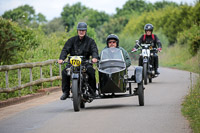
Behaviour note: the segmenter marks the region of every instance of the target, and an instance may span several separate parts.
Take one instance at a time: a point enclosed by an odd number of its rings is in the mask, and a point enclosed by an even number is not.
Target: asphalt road
[[[185,95],[189,92],[190,80],[190,74],[189,72],[165,68],[161,68],[160,71],[161,72],[160,76],[154,79],[152,83],[145,86],[145,106],[139,106],[138,100],[138,96],[124,98],[104,99],[95,100],[91,103],[86,104],[86,108],[78,112],[73,112],[73,104],[71,100],[62,101],[58,100],[62,92],[58,92],[20,104],[0,109],[0,133],[71,133],[81,133],[79,132],[88,133],[192,133],[188,122],[181,114],[181,104]]]

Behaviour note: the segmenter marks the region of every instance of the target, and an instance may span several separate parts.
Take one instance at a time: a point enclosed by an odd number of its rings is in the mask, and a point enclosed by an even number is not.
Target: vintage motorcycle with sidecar
[[[98,67],[99,77],[99,81],[97,90],[97,94],[93,90],[88,83],[88,76],[86,72],[86,69],[85,64],[90,62],[85,61],[83,56],[69,56],[70,60],[70,62],[72,65],[70,69],[68,69],[68,72],[71,76],[71,84],[72,96],[71,96],[73,103],[74,111],[80,111],[80,108],[85,108],[85,104],[86,102],[90,103],[95,99],[97,99],[116,98],[134,96],[138,96],[139,104],[140,106],[144,106],[144,90],[142,77],[142,73],[143,69],[141,66],[135,67],[135,69],[132,73],[127,70],[122,51],[120,49],[116,48],[107,48],[102,51],[100,59],[97,65]],[[132,83],[137,83],[137,89],[136,87],[134,91],[132,88]]]

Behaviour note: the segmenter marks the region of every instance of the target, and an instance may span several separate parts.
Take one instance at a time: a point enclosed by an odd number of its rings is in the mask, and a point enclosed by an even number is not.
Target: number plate
[[[74,56],[70,59],[70,63],[75,67],[77,67],[81,65],[81,58],[78,56]]]

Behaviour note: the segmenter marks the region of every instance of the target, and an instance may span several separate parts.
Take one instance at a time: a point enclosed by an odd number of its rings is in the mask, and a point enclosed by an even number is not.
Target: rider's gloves
[[[136,52],[138,50],[135,48],[133,48],[131,52]]]
[[[160,48],[156,49],[160,52],[162,51],[162,48]]]

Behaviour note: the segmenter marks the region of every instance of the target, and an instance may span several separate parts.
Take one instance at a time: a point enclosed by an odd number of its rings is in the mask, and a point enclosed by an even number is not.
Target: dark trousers
[[[70,68],[71,65],[67,65],[66,67],[62,72],[62,89],[63,93],[65,92],[69,92],[70,90],[70,76],[67,75],[67,73],[66,69],[69,68]],[[91,86],[95,93],[96,89],[96,84],[95,71],[93,67],[91,67],[93,66],[89,64],[87,65],[86,66],[87,70],[86,72],[88,75],[89,76],[88,81],[89,85]]]
[[[153,54],[151,57],[152,59],[152,63],[154,64],[152,64],[155,69],[155,70],[159,67],[158,62],[158,55],[157,54]],[[139,58],[139,66],[143,66],[143,57],[141,55]]]

